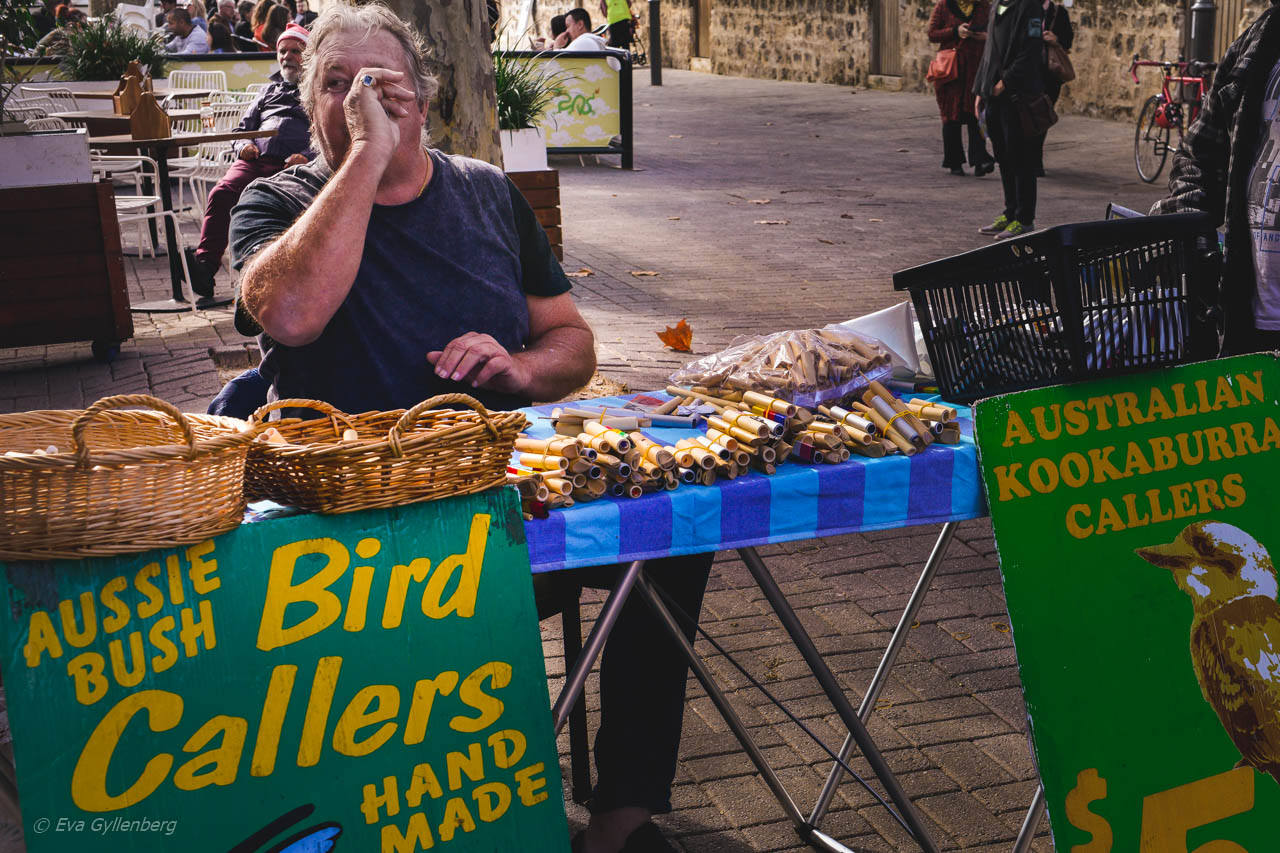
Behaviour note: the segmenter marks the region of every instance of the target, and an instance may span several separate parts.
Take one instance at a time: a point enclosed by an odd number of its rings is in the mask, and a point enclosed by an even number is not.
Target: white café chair
[[[193,213],[202,218],[209,187],[221,179],[234,158],[232,142],[210,142],[199,145],[193,155],[176,158],[170,161],[170,176],[178,181],[178,209],[187,209],[184,183],[191,193]],[[235,130],[250,104],[234,102],[220,102],[201,110],[201,129],[218,132]]]
[[[172,70],[168,76],[168,88],[173,89],[205,89],[215,92],[225,91],[229,88],[225,71],[198,71]]]
[[[57,107],[49,112],[75,112],[81,109],[72,91],[64,87],[53,87],[19,86],[23,96],[31,98],[36,97],[47,98]]]
[[[194,312],[196,298],[190,287],[191,278],[185,254],[185,243],[176,212],[163,210],[159,195],[115,195],[116,212],[123,236],[126,225],[136,225],[138,241],[138,258],[143,257],[143,247],[149,248],[150,257],[155,258],[154,246],[151,242],[146,226],[149,220],[157,220],[160,225],[166,219],[171,219],[174,227],[177,251],[183,274],[183,292]],[[142,156],[123,156],[97,155],[94,159],[95,176],[109,176],[111,164],[128,164],[135,161],[142,161],[142,169],[150,168],[153,179],[158,173],[158,165],[153,158]]]

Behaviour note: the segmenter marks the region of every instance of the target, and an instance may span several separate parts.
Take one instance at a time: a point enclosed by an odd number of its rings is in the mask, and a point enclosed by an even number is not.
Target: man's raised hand
[[[399,120],[409,115],[408,105],[417,100],[414,92],[400,84],[406,75],[402,72],[383,68],[362,68],[356,75],[344,101],[344,112],[352,146],[367,146],[379,151],[389,158],[400,143]]]

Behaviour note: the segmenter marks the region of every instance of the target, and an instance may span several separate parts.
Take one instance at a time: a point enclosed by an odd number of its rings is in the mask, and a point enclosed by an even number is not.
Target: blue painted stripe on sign
[[[779,468],[779,473],[774,475],[771,496],[769,534],[770,541],[785,541],[804,535],[812,535],[818,526],[819,510],[819,476],[816,470],[809,468],[794,468],[788,466]]]
[[[866,465],[859,460],[851,460],[846,464],[824,466],[817,471],[819,483],[818,534],[827,529],[840,529],[863,524],[864,498],[866,486]]]
[[[770,531],[770,510],[771,488],[769,477],[746,477],[719,483],[714,487],[722,493],[721,521],[721,541],[727,543],[737,543],[751,541],[762,541],[768,538]]]

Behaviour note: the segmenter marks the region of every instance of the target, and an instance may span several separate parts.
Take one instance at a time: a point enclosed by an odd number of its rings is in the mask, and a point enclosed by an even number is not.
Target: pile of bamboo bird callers
[[[754,471],[771,476],[788,458],[811,464],[839,464],[854,454],[874,458],[893,454],[914,455],[935,442],[955,444],[961,441],[956,409],[928,401],[899,399],[873,380],[861,396],[843,401],[845,405],[819,405],[816,412],[759,392],[672,386],[666,389],[673,399],[655,410],[556,408],[551,416],[557,434],[549,438],[518,437],[506,479],[519,489],[526,518],[540,517],[550,510],[610,495],[635,499],[647,492],[676,489],[681,485],[710,485]],[[700,434],[665,445],[640,430],[656,427],[699,429],[705,414],[705,428]],[[696,414],[676,414],[682,409]]]

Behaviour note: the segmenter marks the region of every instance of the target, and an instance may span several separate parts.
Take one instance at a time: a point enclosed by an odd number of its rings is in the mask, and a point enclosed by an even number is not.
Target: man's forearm
[[[536,401],[556,401],[587,383],[594,374],[596,364],[593,335],[589,328],[566,326],[549,330],[527,349],[511,356],[529,375],[529,382],[523,390],[524,395]]]
[[[362,257],[368,222],[384,164],[353,149],[342,165],[304,214],[278,239],[256,255],[245,273],[242,288],[246,306],[272,338],[286,345],[299,346],[315,340],[344,301],[355,278]]]

